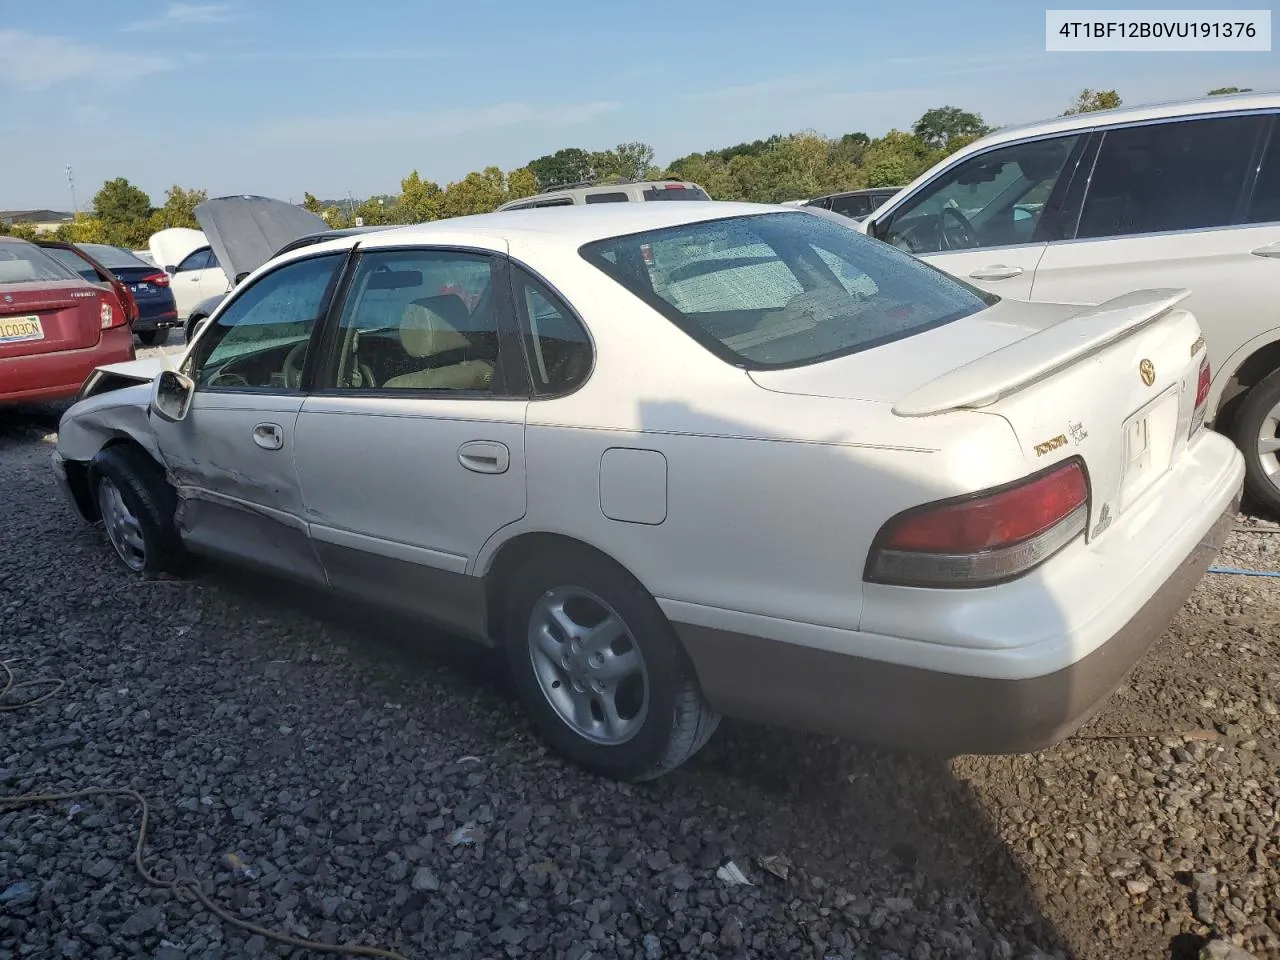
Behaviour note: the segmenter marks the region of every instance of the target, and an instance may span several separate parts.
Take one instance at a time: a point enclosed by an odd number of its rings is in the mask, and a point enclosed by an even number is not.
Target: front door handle
[[[495,441],[470,441],[462,445],[458,451],[458,458],[461,465],[475,473],[500,474],[507,472],[510,465],[510,452],[506,445]]]
[[[1260,247],[1250,251],[1253,255],[1266,258],[1276,259],[1280,259],[1280,241]]]
[[[1023,268],[1016,266],[1009,266],[1001,264],[996,264],[976,269],[967,275],[972,279],[986,281],[996,281],[1015,277],[1023,273]]]
[[[271,450],[280,450],[283,445],[283,435],[281,427],[277,424],[264,422],[254,426],[252,433],[255,444],[264,449]]]

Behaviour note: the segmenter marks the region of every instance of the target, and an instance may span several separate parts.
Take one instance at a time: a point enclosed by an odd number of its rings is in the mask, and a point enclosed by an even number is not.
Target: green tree
[[[891,130],[885,136],[874,141],[869,145],[864,156],[863,169],[867,187],[901,186],[907,184],[935,162],[941,152],[932,150],[914,135],[903,131]]]
[[[442,217],[454,217],[491,212],[504,202],[506,197],[506,179],[499,167],[491,166],[480,172],[469,172],[462,180],[451,183],[445,189],[441,204]]]
[[[525,166],[509,172],[506,179],[506,197],[508,201],[534,195],[538,190],[536,176],[529,167]]]
[[[573,147],[562,149],[529,162],[527,166],[531,169],[541,191],[568,184],[593,180],[594,176],[590,153],[580,148]]]
[[[92,200],[96,215],[102,222],[105,242],[130,248],[140,247],[145,244],[152,231],[150,218],[152,213],[151,201],[147,194],[122,177],[106,182]]]
[[[304,191],[304,200],[302,206],[307,210],[318,215],[322,214],[323,210],[322,206],[318,199],[313,194]]]
[[[614,149],[592,153],[590,157],[590,165],[592,169],[592,178],[598,182],[611,180],[617,182],[644,180],[657,169],[653,167],[654,149],[648,144],[636,141],[618,144]]]
[[[429,180],[423,180],[416,169],[401,181],[401,194],[399,200],[399,206],[402,212],[403,222],[410,223],[420,223],[438,219],[441,215],[443,192],[436,182]]]
[[[166,227],[186,227],[199,230],[199,224],[194,214],[195,208],[209,198],[207,191],[200,189],[185,189],[175,184],[166,191],[165,203],[160,209]]]
[[[957,107],[949,105],[930,109],[919,118],[912,127],[912,134],[930,149],[947,149],[954,139],[965,138],[971,140],[986,133],[988,128],[980,116]]]
[[[1211,89],[1207,92],[1207,96],[1214,96],[1227,95],[1239,93],[1252,92],[1252,88],[1243,88],[1235,86],[1228,86]]]
[[[1067,116],[1119,107],[1122,103],[1121,98],[1115,90],[1093,90],[1085,87],[1077,96],[1075,101],[1062,115]]]

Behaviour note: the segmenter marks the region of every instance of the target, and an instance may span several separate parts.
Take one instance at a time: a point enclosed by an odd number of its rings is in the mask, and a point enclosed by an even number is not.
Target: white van
[[[1246,94],[1080,114],[995,132],[946,158],[871,213],[857,228],[917,255],[945,271],[1001,296],[1017,299],[1092,304],[1141,288],[1189,288],[1192,294],[1184,303],[1202,325],[1212,367],[1208,415],[1215,428],[1232,436],[1245,454],[1249,491],[1265,508],[1280,516],[1280,94]]]
[[[553,188],[530,197],[511,201],[499,207],[499,211],[573,205],[618,202],[672,201],[688,200],[705,201],[711,199],[701,187],[694,183],[674,180],[662,180],[599,185],[581,184]]]

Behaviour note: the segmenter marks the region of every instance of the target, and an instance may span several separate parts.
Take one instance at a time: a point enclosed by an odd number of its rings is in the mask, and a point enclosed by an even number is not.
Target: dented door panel
[[[326,577],[313,549],[303,516],[293,448],[294,427],[303,401],[302,396],[196,391],[188,417],[174,424],[152,417],[153,428],[170,479],[178,493],[177,528],[191,551],[256,566],[310,583],[326,584]],[[265,424],[275,428],[280,447],[265,447],[255,440]]]

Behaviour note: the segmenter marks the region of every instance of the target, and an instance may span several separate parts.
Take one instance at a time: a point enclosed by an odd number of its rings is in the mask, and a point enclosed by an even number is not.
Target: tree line
[[[895,129],[876,139],[858,131],[830,138],[813,131],[777,134],[764,139],[680,157],[663,168],[654,165],[654,148],[643,142],[627,142],[599,152],[571,146],[537,158],[512,171],[490,166],[443,186],[414,170],[401,181],[399,193],[372,197],[345,207],[324,203],[305,192],[302,205],[338,228],[354,225],[357,219],[365,225],[399,225],[488,212],[509,201],[568,184],[603,184],[650,179],[675,178],[699,183],[713,199],[774,203],[869,187],[895,187],[907,184],[938,161],[992,130],[978,114],[948,104],[928,110],[906,131]],[[53,234],[57,239],[111,244],[133,249],[145,247],[150,234],[168,227],[199,227],[192,210],[208,196],[205,190],[170,187],[161,206],[154,208],[148,195],[122,177],[106,182],[93,198],[92,211],[80,214]],[[1063,116],[1117,107],[1123,102],[1116,91],[1085,89],[1068,106]],[[30,224],[0,225],[0,232],[29,237],[35,234]],[[1250,88],[1222,87],[1207,92],[1210,96],[1246,92]]]

